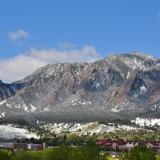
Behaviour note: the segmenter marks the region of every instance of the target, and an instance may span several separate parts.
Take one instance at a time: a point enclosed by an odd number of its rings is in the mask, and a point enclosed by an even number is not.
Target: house
[[[151,148],[157,151],[160,150],[160,141],[131,141],[120,139],[116,140],[108,139],[97,139],[96,144],[99,145],[104,148],[108,149],[112,149],[115,150],[113,149],[124,150],[130,150],[134,147],[138,145],[146,145],[146,146]]]
[[[126,146],[128,142],[129,141],[119,140],[116,142],[116,148],[120,150],[124,150],[127,149]]]
[[[127,145],[126,143],[126,148],[127,150],[131,150],[133,148],[138,145],[138,142],[134,141],[128,141]]]
[[[13,148],[14,150],[27,149],[27,144],[25,143],[13,143]]]
[[[5,149],[15,150],[13,151],[18,150],[25,149],[36,150],[43,150],[44,147],[45,149],[45,142],[42,146],[42,144],[34,144],[20,143],[0,143],[0,148]]]
[[[0,143],[0,148],[5,149],[10,149],[14,150],[21,149],[27,149],[27,144],[25,143]]]
[[[5,149],[13,149],[14,148],[14,144],[12,143],[0,143],[0,148]]]
[[[113,149],[113,144],[114,144],[112,140],[106,140],[104,144],[103,143],[102,147],[110,149]]]
[[[160,142],[158,141],[149,141],[147,146],[155,150],[159,150],[160,148]]]
[[[97,139],[96,142],[97,145],[103,146],[104,143],[105,145],[106,140],[104,139]]]
[[[138,141],[138,145],[146,145],[147,146],[148,145],[148,141]]]
[[[43,145],[41,144],[36,144],[30,143],[32,144],[27,144],[28,148],[27,146],[27,149],[32,150],[43,150]]]
[[[128,141],[121,140],[117,140],[107,139],[108,140],[103,139],[99,139],[96,141],[96,145],[97,144],[103,147],[103,148],[110,149],[117,149],[121,150],[126,148],[126,143],[127,145]]]

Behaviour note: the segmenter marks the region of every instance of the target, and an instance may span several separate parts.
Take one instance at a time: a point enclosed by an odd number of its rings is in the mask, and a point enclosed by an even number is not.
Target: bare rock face
[[[20,83],[16,82],[18,83],[7,84],[3,83],[0,79],[0,101],[6,100],[7,98],[11,97],[19,90],[24,87],[24,84]]]
[[[111,121],[122,120],[126,121],[134,118],[138,116],[147,117],[153,117],[160,118],[160,59],[157,59],[150,56],[137,53],[131,54],[114,55],[93,63],[72,63],[50,64],[39,69],[31,75],[22,80],[17,83],[9,84],[0,83],[0,114],[1,120],[23,120],[33,124],[38,119],[44,121],[60,122],[70,121],[68,122],[77,121]]]

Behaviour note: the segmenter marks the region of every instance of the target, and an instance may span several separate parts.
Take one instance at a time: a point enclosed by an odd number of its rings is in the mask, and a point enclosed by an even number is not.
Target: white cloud
[[[46,64],[45,62],[37,59],[35,59],[29,56],[23,55],[18,55],[18,56],[8,59],[4,60],[0,60],[0,78],[5,82],[10,82],[14,81],[19,80],[22,78],[23,78],[31,73],[36,69]]]
[[[83,47],[78,49],[77,47],[75,50],[75,48],[67,50],[66,49],[62,50],[59,50],[55,48],[49,49],[43,49],[39,50],[32,48],[34,49],[30,49],[29,54],[31,56],[37,59],[43,60],[44,61],[48,63],[57,62],[89,62],[94,60],[100,58],[100,57],[96,50],[93,46],[83,46]]]
[[[66,49],[61,50],[56,48],[44,49],[37,49],[33,48],[29,50],[26,54],[21,54],[17,56],[13,57],[9,59],[1,59],[0,62],[0,78],[5,82],[12,82],[21,79],[35,71],[37,69],[47,64],[57,62],[90,62],[99,59],[100,57],[96,50],[93,46],[89,46],[87,45],[80,48],[76,48]]]
[[[28,38],[29,34],[24,30],[23,29],[19,29],[13,32],[9,32],[8,35],[9,38],[14,41],[21,39],[25,39]]]

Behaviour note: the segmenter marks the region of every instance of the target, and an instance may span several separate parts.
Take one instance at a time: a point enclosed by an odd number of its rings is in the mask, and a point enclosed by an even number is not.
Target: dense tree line
[[[98,146],[94,145],[95,144],[91,144],[81,147],[77,147],[61,146],[53,148],[49,148],[45,150],[41,151],[29,151],[25,150],[14,152],[13,152],[6,150],[0,150],[0,160],[114,160],[106,151]],[[145,146],[136,146],[129,152],[122,152],[119,158],[115,159],[118,160],[160,160],[160,156],[158,157],[159,156],[156,157],[154,152],[149,148],[148,148]]]
[[[32,151],[28,151],[22,150],[24,151],[18,151],[14,153],[10,152],[12,151],[2,150],[0,152],[0,160],[106,160],[107,155],[106,154],[102,154],[101,156],[100,152],[103,150],[101,148],[95,145],[87,145],[84,147],[74,147],[76,148],[66,146],[62,146],[48,149],[41,151],[35,151],[37,152]]]
[[[141,145],[134,147],[131,151],[127,153],[123,153],[120,157],[120,160],[156,160],[156,158],[155,154],[151,148],[146,148],[148,147],[144,145]]]

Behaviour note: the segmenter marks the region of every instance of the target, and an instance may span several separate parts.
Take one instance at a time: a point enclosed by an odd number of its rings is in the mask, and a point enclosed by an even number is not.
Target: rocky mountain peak
[[[17,89],[14,90],[14,94],[5,97],[6,102],[0,105],[0,113],[5,113],[2,119],[7,119],[20,117],[20,119],[33,115],[31,119],[37,118],[49,121],[78,121],[105,120],[130,119],[136,116],[142,116],[155,117],[159,116],[160,108],[160,60],[147,55],[141,54],[136,52],[136,53],[129,54],[113,55],[101,60],[90,63],[60,63],[50,64],[39,69],[29,76],[18,82],[18,84],[5,85],[6,88],[3,88],[3,92],[18,85]],[[25,118],[26,121],[31,121],[28,118]]]

